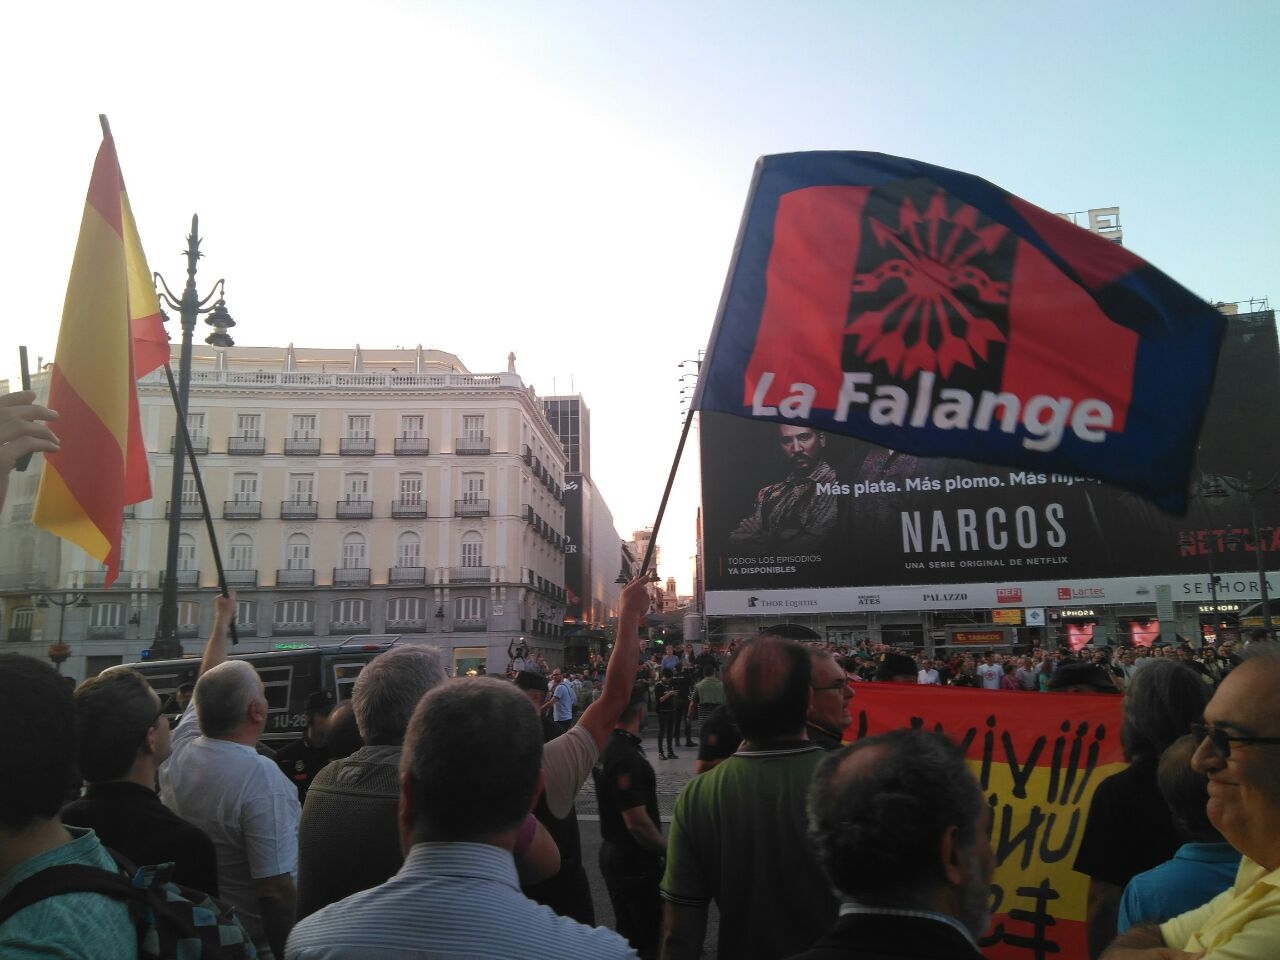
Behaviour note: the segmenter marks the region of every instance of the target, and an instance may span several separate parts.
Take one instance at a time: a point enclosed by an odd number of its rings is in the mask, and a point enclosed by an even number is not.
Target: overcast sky
[[[0,37],[0,78],[7,92],[1,170],[7,189],[0,253],[5,275],[0,326],[0,376],[16,376],[18,343],[50,358],[103,111],[109,115],[149,263],[175,283],[192,212],[201,215],[204,287],[224,276],[236,340],[247,345],[435,347],[457,354],[473,372],[502,371],[512,350],[520,373],[543,394],[581,392],[593,413],[592,472],[624,535],[652,522],[680,430],[678,364],[706,346],[755,159],[762,154],[814,149],[862,149],[898,154],[978,174],[1054,212],[1119,205],[1126,245],[1207,299],[1280,298],[1280,180],[1277,176],[1280,16],[1271,0],[1252,2],[793,2],[278,2],[28,3],[7,11]],[[662,575],[690,585],[698,459],[692,446],[661,533]]]

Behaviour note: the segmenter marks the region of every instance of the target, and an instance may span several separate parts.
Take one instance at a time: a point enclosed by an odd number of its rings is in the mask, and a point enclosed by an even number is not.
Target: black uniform
[[[614,730],[593,772],[598,800],[602,841],[599,863],[615,913],[617,932],[626,937],[642,958],[656,957],[659,944],[662,912],[659,885],[663,871],[663,859],[643,849],[632,836],[621,812],[642,805],[654,824],[661,829],[654,770],[644,755],[641,739],[626,731]]]
[[[288,744],[275,754],[274,759],[286,776],[296,785],[299,792],[299,801],[304,802],[309,788],[315,777],[332,759],[327,748],[312,746],[306,737],[301,737]]]
[[[551,814],[543,793],[539,798],[533,813],[555,841],[560,853],[561,863],[560,871],[553,877],[535,884],[523,885],[522,890],[531,900],[550,907],[558,914],[590,926],[596,926],[593,902],[581,855],[581,843],[576,811],[572,806],[566,817],[558,818]],[[564,730],[543,711],[542,718],[544,742],[548,742],[563,734]]]

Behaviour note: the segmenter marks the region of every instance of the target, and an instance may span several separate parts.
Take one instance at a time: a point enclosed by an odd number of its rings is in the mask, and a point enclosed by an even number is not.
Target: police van
[[[307,722],[305,707],[309,696],[316,691],[328,691],[337,704],[349,699],[356,678],[366,663],[401,642],[401,635],[361,635],[329,643],[304,642],[281,644],[273,651],[250,653],[230,653],[229,659],[243,660],[251,664],[262,679],[268,704],[268,718],[262,740],[275,751],[304,734]],[[167,660],[148,660],[122,665],[136,670],[144,675],[163,702],[167,702],[182,684],[196,681],[201,660],[198,656]]]

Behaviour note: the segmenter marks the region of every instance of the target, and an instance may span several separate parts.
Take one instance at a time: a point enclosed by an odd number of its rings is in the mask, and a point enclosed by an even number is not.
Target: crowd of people
[[[527,660],[509,677],[449,678],[437,650],[410,645],[378,655],[359,673],[348,705],[321,696],[309,703],[306,737],[282,759],[258,750],[269,710],[262,679],[248,662],[227,656],[235,596],[220,597],[193,689],[180,692],[177,725],[141,673],[116,668],[70,689],[61,674],[37,658],[0,654],[0,766],[10,772],[0,789],[0,957],[200,956],[195,928],[166,955],[157,947],[155,910],[138,910],[137,889],[172,877],[168,903],[201,903],[188,916],[215,933],[218,955],[316,960],[335,958],[695,958],[703,954],[712,902],[721,915],[715,952],[722,959],[977,960],[992,905],[991,808],[961,751],[937,731],[904,729],[843,744],[856,686],[867,681],[1122,694],[1124,768],[1097,785],[1073,867],[1088,878],[1089,955],[1107,960],[1269,959],[1280,943],[1280,652],[1264,637],[1240,650],[1030,651],[1028,655],[932,658],[888,648],[835,649],[805,628],[782,624],[721,650],[673,650],[643,660],[639,628],[650,603],[647,577],[624,587],[617,640],[607,664],[593,659],[579,675]],[[25,452],[57,448],[44,422],[55,417],[26,393],[0,398],[0,506],[9,469]],[[574,800],[592,776],[600,806],[600,868],[613,909],[614,930],[596,925]],[[664,826],[641,734],[653,710],[660,759],[697,742],[697,765]]]

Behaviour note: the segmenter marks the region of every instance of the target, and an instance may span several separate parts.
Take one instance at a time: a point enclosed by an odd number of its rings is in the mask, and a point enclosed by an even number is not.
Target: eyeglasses
[[[1214,727],[1202,722],[1192,722],[1191,727],[1191,734],[1199,741],[1209,739],[1214,749],[1224,760],[1231,756],[1231,742],[1245,744],[1280,744],[1280,737],[1253,737],[1233,735],[1224,729]]]
[[[811,684],[811,689],[815,691],[843,691],[847,686],[847,681],[842,679],[829,684],[820,686]]]

